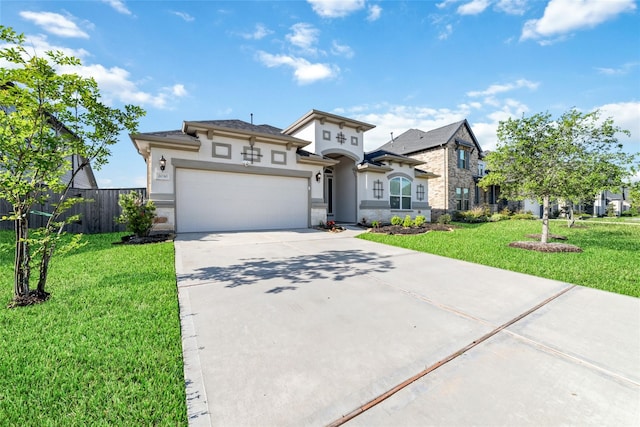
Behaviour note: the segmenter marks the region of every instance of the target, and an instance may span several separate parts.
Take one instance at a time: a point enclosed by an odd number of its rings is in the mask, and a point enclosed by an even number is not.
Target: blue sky
[[[640,152],[640,11],[635,0],[548,0],[336,1],[264,1],[256,2],[104,0],[86,1],[1,1],[0,23],[26,35],[35,52],[58,48],[81,59],[84,66],[75,71],[96,78],[106,102],[118,107],[131,102],[148,110],[139,127],[140,132],[180,129],[183,120],[242,119],[284,128],[313,108],[376,124],[365,136],[365,150],[372,150],[410,128],[428,130],[467,118],[484,151],[495,147],[498,121],[546,111],[556,116],[573,107],[587,112],[597,108],[633,134],[620,137],[629,152]],[[145,163],[125,133],[112,151],[111,162],[96,173],[100,187],[145,186]]]

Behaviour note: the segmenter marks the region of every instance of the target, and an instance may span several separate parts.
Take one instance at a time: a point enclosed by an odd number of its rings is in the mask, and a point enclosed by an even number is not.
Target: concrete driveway
[[[640,300],[572,285],[360,240],[352,237],[360,232],[351,229],[337,234],[304,229],[290,231],[179,235],[175,243],[189,420],[191,426],[291,426],[356,425],[369,426],[482,425],[590,425],[632,426],[640,424]]]

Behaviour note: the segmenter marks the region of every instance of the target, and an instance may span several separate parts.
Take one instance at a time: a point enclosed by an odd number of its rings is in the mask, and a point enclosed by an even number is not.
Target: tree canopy
[[[530,199],[541,200],[544,205],[542,243],[548,240],[548,207],[551,200],[574,202],[593,199],[599,191],[618,188],[632,171],[636,155],[624,152],[623,147],[618,140],[618,134],[630,133],[616,126],[612,118],[601,120],[599,111],[584,113],[572,108],[555,120],[549,113],[540,113],[517,119],[510,118],[499,123],[497,134],[499,142],[496,149],[486,156],[487,168],[490,172],[480,182],[481,186],[499,185],[504,196],[515,200]]]
[[[97,169],[108,161],[110,146],[117,143],[121,131],[135,132],[139,118],[145,114],[139,106],[127,105],[122,110],[105,105],[101,100],[98,85],[92,78],[85,78],[73,72],[64,72],[80,65],[80,60],[57,51],[47,51],[42,57],[30,52],[26,45],[25,37],[8,27],[0,26],[0,62],[2,66],[0,70],[0,197],[11,203],[14,211],[1,219],[14,221],[16,233],[16,254],[14,286],[14,299],[27,298],[29,294],[30,269],[33,262],[31,246],[34,245],[40,267],[38,293],[43,297],[47,266],[55,245],[52,235],[59,235],[64,224],[59,221],[60,214],[76,201],[65,196],[78,172],[90,162]],[[50,190],[60,195],[55,211],[50,213],[49,222],[37,239],[29,239],[28,216],[34,204],[43,202],[48,196]],[[71,159],[74,155],[82,161],[72,164]],[[63,178],[71,170],[71,180]]]

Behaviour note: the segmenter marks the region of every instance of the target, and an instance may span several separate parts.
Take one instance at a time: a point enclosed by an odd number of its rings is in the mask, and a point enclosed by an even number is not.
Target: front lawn
[[[580,228],[566,228],[566,222],[551,222],[550,229],[552,233],[569,237],[567,242],[583,249],[583,253],[544,253],[508,247],[510,242],[528,239],[524,236],[541,232],[541,221],[512,220],[492,223],[472,224],[455,224],[459,227],[451,232],[430,232],[426,234],[404,236],[367,233],[358,236],[364,239],[495,267],[534,275],[631,296],[640,297],[640,226],[616,224],[578,223]]]
[[[47,290],[52,294],[49,301],[35,306],[7,309],[13,290],[13,267],[12,232],[0,232],[0,267],[0,425],[187,425],[179,315],[175,279],[173,243],[163,243],[144,245],[111,245],[124,234],[116,233],[85,236],[88,246],[52,260]]]

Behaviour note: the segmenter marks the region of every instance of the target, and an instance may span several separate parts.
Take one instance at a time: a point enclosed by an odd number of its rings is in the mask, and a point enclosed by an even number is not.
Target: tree
[[[554,121],[549,113],[539,113],[532,116],[499,122],[497,133],[499,142],[496,150],[486,156],[488,174],[479,182],[484,189],[491,185],[499,185],[503,195],[519,200],[530,198],[541,200],[543,204],[541,243],[547,243],[549,231],[548,209],[551,200],[563,200],[571,202],[594,198],[599,191],[620,186],[624,178],[630,174],[635,155],[625,153],[615,134],[629,132],[614,125],[612,117],[600,121],[599,110],[584,114],[573,108]]]
[[[61,215],[80,199],[66,197],[74,178],[90,161],[96,170],[108,161],[109,147],[116,142],[121,131],[135,132],[139,118],[145,114],[140,107],[126,105],[123,110],[109,107],[101,102],[99,89],[95,80],[63,71],[81,65],[79,60],[57,51],[47,51],[43,57],[28,52],[25,46],[25,37],[8,27],[0,26],[0,41],[5,42],[0,49],[0,59],[3,63],[0,73],[0,196],[12,205],[13,211],[1,219],[15,222],[14,305],[21,305],[33,300],[46,300],[48,296],[45,288],[49,263],[64,226],[71,219],[61,220]],[[48,213],[48,223],[32,237],[29,233],[28,216],[34,205],[46,201],[50,190],[59,196],[53,212]],[[36,263],[39,271],[36,291],[30,291],[31,269]],[[72,166],[70,160],[74,154],[82,161]],[[71,178],[67,183],[63,178],[65,171],[71,170]]]

